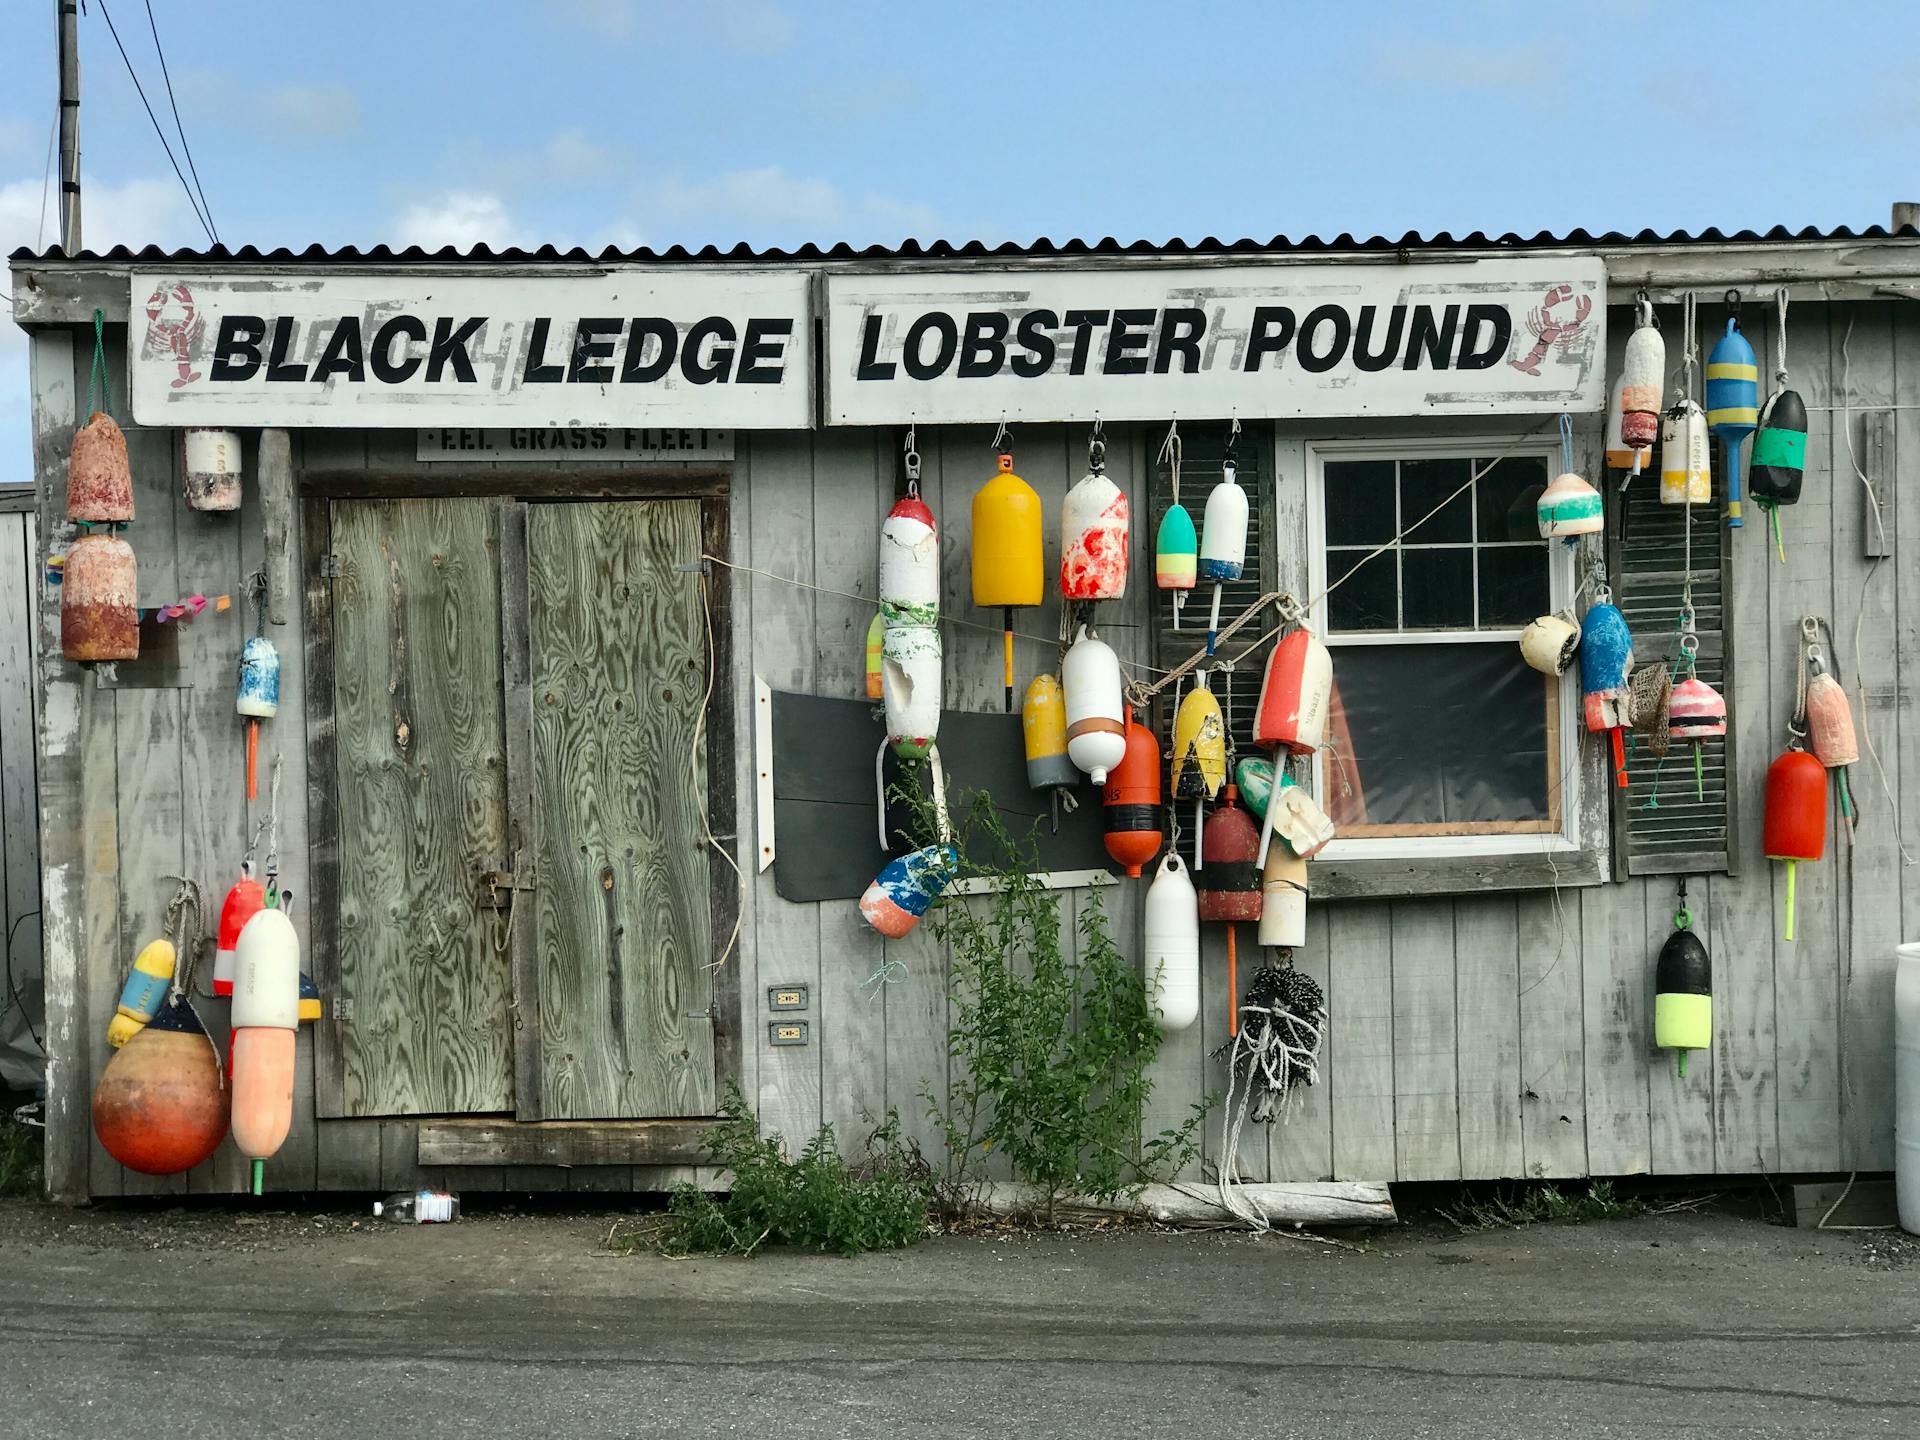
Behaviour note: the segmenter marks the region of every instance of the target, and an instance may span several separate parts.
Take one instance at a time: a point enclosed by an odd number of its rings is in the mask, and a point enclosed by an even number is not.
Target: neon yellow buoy
[[[972,598],[977,607],[1002,609],[1004,620],[1004,678],[1006,711],[1013,711],[1013,608],[1039,606],[1044,598],[1043,512],[1039,494],[1013,470],[1010,450],[998,453],[998,473],[975,494],[972,504]]]

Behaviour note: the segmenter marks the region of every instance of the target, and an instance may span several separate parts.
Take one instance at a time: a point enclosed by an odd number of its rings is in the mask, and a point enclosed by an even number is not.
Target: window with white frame
[[[1526,666],[1516,643],[1526,623],[1570,604],[1573,579],[1570,551],[1539,538],[1534,505],[1555,457],[1547,444],[1518,448],[1509,440],[1322,444],[1312,447],[1308,465],[1311,593],[1320,597],[1312,623],[1333,652],[1335,692],[1328,747],[1320,757],[1319,792],[1341,835],[1328,860],[1574,849],[1577,766],[1577,671],[1560,681]]]

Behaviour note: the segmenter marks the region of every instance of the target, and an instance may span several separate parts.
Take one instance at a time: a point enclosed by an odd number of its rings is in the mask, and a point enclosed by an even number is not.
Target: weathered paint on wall
[[[1738,875],[1694,880],[1691,907],[1715,961],[1715,1046],[1681,1082],[1651,1037],[1651,967],[1674,901],[1671,879],[1534,892],[1315,903],[1299,961],[1328,991],[1331,1020],[1322,1079],[1290,1121],[1243,1137],[1241,1171],[1253,1179],[1490,1177],[1877,1169],[1891,1165],[1891,946],[1920,927],[1920,882],[1898,847],[1920,854],[1919,606],[1920,543],[1898,545],[1899,496],[1884,484],[1878,498],[1894,556],[1872,571],[1862,556],[1867,497],[1849,459],[1872,405],[1889,406],[1894,461],[1920,459],[1920,312],[1904,301],[1793,306],[1789,364],[1812,418],[1805,500],[1787,515],[1787,566],[1753,533],[1733,546],[1731,703],[1743,798]],[[185,864],[216,904],[248,835],[231,687],[238,627],[206,618],[183,634],[179,680],[168,690],[104,689],[56,661],[46,667],[47,827],[49,999],[76,985],[53,1043],[79,1046],[56,1122],[85,1126],[85,1089],[104,1060],[104,1022],[133,940],[157,922],[165,871]],[[927,928],[886,942],[860,922],[854,901],[793,906],[749,866],[739,945],[743,1089],[769,1126],[796,1140],[827,1119],[847,1138],[891,1105],[915,1139],[932,1141],[921,1092],[947,1093],[947,958]],[[736,708],[751,715],[754,674],[777,688],[859,696],[869,604],[826,592],[873,596],[876,527],[893,495],[896,436],[850,431],[741,435],[731,483],[732,561],[820,589],[742,573],[734,586]],[[1854,772],[1863,826],[1801,872],[1799,939],[1777,938],[1782,878],[1759,854],[1759,785],[1791,709],[1797,617],[1808,610],[1834,620],[1847,687],[1866,686],[1862,724],[1906,813],[1901,836],[1870,758]],[[944,684],[949,707],[991,710],[1000,706],[999,619],[969,606],[967,503],[994,470],[989,427],[922,430],[923,493],[944,527],[942,609],[983,626],[949,630]],[[170,588],[237,590],[261,551],[256,507],[225,519],[186,510],[165,438],[134,429],[143,604]],[[309,1041],[302,1039],[299,1111],[278,1184],[366,1189],[419,1179],[412,1121],[315,1121]],[[1210,1052],[1224,1037],[1223,942],[1209,926],[1199,1024],[1165,1045],[1148,1123],[1158,1129],[1223,1084]],[[295,438],[295,464],[419,472],[423,486],[445,481],[447,466],[418,466],[407,434],[313,432]],[[1014,434],[1016,464],[1056,516],[1064,490],[1085,469],[1084,432],[1033,425]],[[178,1182],[122,1174],[86,1138],[72,1194],[240,1188],[240,1166],[227,1154]],[[635,1187],[685,1172],[618,1166],[604,1173],[462,1169],[459,1185]],[[1276,440],[1282,584],[1303,584],[1304,556],[1287,551],[1305,480],[1299,427]],[[1106,620],[1124,661],[1144,660],[1149,535],[1136,528],[1133,593]],[[768,985],[809,985],[813,1044],[768,1048]],[[290,672],[271,748],[302,755],[299,618],[274,634]],[[1144,514],[1145,463],[1159,433],[1110,425],[1108,467]],[[1056,604],[1020,614],[1019,683],[1054,656]],[[303,886],[304,789],[290,782],[282,799],[285,883]],[[742,742],[732,835],[753,835],[754,755]],[[1107,894],[1122,935],[1137,938],[1137,885]],[[71,386],[73,346],[58,333],[36,338],[36,372],[63,353]],[[1771,365],[1772,335],[1750,305],[1748,331]],[[1070,891],[1062,906],[1069,924],[1092,898]],[[77,1143],[69,1131],[53,1138],[56,1158]]]

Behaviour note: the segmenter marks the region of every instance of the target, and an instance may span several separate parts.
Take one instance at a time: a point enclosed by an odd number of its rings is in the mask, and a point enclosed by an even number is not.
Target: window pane
[[[1446,498],[1466,484],[1472,473],[1472,462],[1465,459],[1404,460],[1401,464],[1401,521],[1408,528],[1408,543],[1468,542],[1472,537],[1472,490],[1467,490],[1450,500]],[[1444,502],[1448,502],[1424,523],[1415,523]]]
[[[1368,552],[1364,550],[1329,551],[1327,569],[1332,588],[1327,598],[1330,629],[1336,632],[1398,629],[1395,555],[1391,550],[1361,564]]]
[[[1407,549],[1402,556],[1403,594],[1401,628],[1409,630],[1452,628],[1470,629],[1474,624],[1472,562],[1472,550],[1463,547],[1444,549]]]
[[[1479,625],[1483,628],[1523,626],[1550,609],[1547,547],[1541,545],[1491,547],[1478,551]]]
[[[1327,809],[1344,834],[1364,833],[1361,827],[1395,825],[1466,827],[1533,822],[1536,830],[1557,819],[1550,811],[1550,697],[1557,682],[1527,668],[1512,643],[1504,641],[1480,644],[1346,646],[1334,651],[1333,754],[1326,757]]]
[[[1362,545],[1370,547],[1390,541],[1396,532],[1394,501],[1394,461],[1338,461],[1325,464],[1326,540],[1329,545]]]
[[[1536,501],[1547,480],[1546,461],[1537,457],[1512,457],[1495,462],[1476,482],[1477,512],[1477,537],[1484,541],[1539,541]],[[1488,462],[1484,459],[1473,462],[1476,467],[1486,466]]]

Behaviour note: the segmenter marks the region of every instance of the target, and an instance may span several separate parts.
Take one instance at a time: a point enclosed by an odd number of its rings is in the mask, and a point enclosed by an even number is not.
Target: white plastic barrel
[[[1902,1229],[1920,1236],[1920,943],[1906,943],[1897,947],[1895,1010],[1895,1088],[1896,1184],[1898,1216]]]

